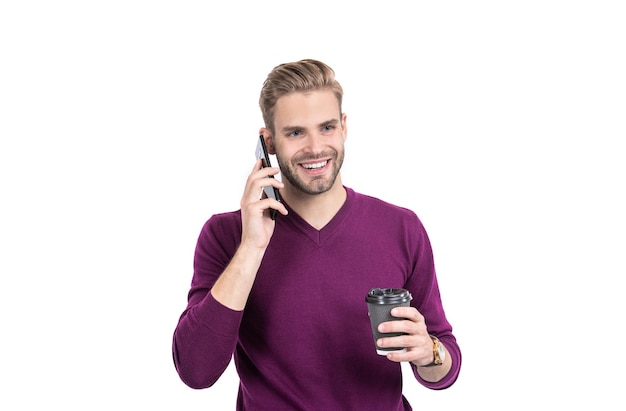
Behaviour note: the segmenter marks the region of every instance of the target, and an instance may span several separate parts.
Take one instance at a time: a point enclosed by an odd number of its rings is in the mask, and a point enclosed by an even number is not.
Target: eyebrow
[[[294,131],[295,131],[307,128],[306,127],[296,126],[286,126],[282,128],[281,127],[280,132],[284,134],[289,134]],[[335,126],[339,124],[339,120],[337,119],[331,119],[318,124],[318,127],[321,128],[329,125],[333,125]]]

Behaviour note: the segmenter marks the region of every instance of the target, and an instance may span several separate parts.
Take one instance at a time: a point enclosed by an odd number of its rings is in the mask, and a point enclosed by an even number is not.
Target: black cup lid
[[[401,288],[371,288],[366,297],[366,301],[371,304],[391,304],[404,303],[412,300],[412,296],[408,290]]]

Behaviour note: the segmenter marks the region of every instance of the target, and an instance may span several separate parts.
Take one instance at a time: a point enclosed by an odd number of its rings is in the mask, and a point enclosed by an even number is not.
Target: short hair
[[[286,95],[296,92],[307,92],[321,90],[328,90],[332,91],[337,99],[341,116],[342,104],[343,90],[340,84],[336,79],[334,70],[323,62],[312,59],[304,59],[299,61],[278,65],[269,73],[263,85],[260,95],[259,103],[265,125],[274,134],[274,118],[275,106],[278,99]]]

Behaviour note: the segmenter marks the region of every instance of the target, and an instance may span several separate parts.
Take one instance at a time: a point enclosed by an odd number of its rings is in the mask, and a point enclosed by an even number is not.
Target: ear
[[[273,138],[269,129],[268,129],[264,127],[259,130],[259,134],[263,136],[267,150],[269,155],[275,155],[275,149],[273,143]]]
[[[343,137],[344,143],[347,138],[347,117],[346,113],[342,113],[341,118],[341,124],[343,133]]]

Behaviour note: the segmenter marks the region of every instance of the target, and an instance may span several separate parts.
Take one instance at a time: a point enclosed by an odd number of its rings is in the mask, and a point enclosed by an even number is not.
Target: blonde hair
[[[286,63],[276,66],[268,75],[261,90],[259,103],[265,125],[274,134],[274,111],[277,100],[282,97],[291,93],[298,92],[307,92],[321,90],[329,90],[333,92],[337,99],[341,116],[342,104],[343,90],[340,84],[335,78],[335,74],[332,68],[320,61],[311,59],[304,59],[296,62]]]

